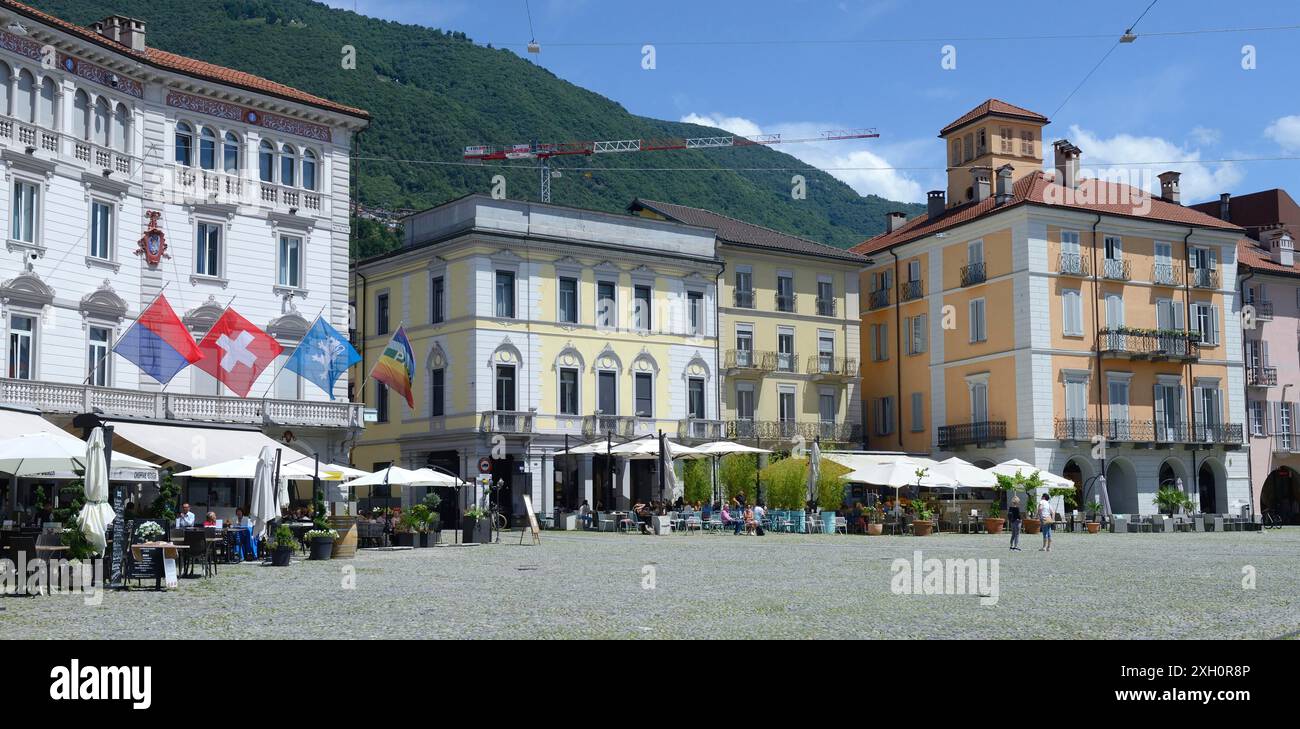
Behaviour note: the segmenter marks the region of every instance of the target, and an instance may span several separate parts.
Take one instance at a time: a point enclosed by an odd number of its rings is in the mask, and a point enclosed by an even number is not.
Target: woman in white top
[[[1043,547],[1038,551],[1050,551],[1051,546],[1053,519],[1053,513],[1048,494],[1043,494],[1038,506],[1038,514],[1041,524],[1041,530],[1043,537]]]

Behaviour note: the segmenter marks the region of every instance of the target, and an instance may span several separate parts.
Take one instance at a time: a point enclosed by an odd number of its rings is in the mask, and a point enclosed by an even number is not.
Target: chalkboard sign
[[[112,551],[110,557],[109,585],[115,588],[123,586],[126,539],[126,531],[124,523],[124,512],[125,490],[119,485],[115,485],[112,489],[111,499],[115,517],[111,526],[112,538]]]
[[[131,558],[127,575],[128,579],[146,579],[161,580],[164,576],[164,558],[163,549],[149,549],[131,550]]]

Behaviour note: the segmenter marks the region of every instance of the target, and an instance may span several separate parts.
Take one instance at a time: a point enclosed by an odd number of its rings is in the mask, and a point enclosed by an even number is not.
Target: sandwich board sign
[[[532,534],[532,544],[541,544],[540,527],[533,509],[531,499],[531,495],[526,494],[522,496],[528,517],[528,531],[521,533],[520,544],[523,544],[526,534]]]

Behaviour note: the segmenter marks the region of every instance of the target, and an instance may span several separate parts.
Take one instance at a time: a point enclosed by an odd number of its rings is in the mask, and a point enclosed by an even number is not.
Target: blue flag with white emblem
[[[284,369],[294,372],[322,389],[334,400],[333,387],[335,382],[351,366],[360,361],[361,357],[345,337],[322,318],[318,318],[284,365]]]

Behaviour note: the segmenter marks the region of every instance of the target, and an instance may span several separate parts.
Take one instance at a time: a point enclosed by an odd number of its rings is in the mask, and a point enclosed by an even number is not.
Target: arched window
[[[274,156],[275,158],[274,146],[268,140],[263,140],[259,146],[259,176],[261,181],[269,183],[274,182]]]
[[[10,88],[9,81],[12,72],[10,66],[0,61],[0,113],[9,114]]]
[[[202,169],[209,170],[215,169],[216,165],[216,138],[213,130],[209,127],[203,127],[200,132],[199,149],[199,164]]]
[[[72,122],[72,133],[76,138],[86,141],[91,140],[91,127],[90,102],[88,94],[83,90],[78,89],[74,98],[74,112]],[[1,74],[4,69],[0,69]]]
[[[17,92],[14,102],[14,115],[21,121],[30,123],[34,121],[35,109],[35,79],[29,71],[23,70],[18,77]]]
[[[223,167],[226,172],[236,172],[240,169],[241,145],[239,137],[232,132],[227,132],[224,137],[223,156]]]
[[[46,77],[41,82],[38,100],[37,123],[45,128],[55,130],[55,84],[52,78]]]
[[[315,154],[311,149],[304,150],[302,162],[302,185],[305,189],[312,190],[316,189],[317,160]]]
[[[189,124],[185,122],[178,122],[176,127],[175,138],[175,163],[187,166],[193,166],[193,135],[192,130]]]
[[[96,102],[94,108],[94,134],[93,139],[95,143],[105,147],[110,146],[110,128],[111,116],[108,103],[105,98],[101,97]]]
[[[113,148],[124,153],[129,151],[128,146],[130,137],[129,132],[131,124],[131,119],[129,110],[125,105],[119,103],[116,108],[113,127]]]
[[[286,144],[281,146],[280,171],[280,184],[286,186],[292,186],[296,184],[296,164],[297,162],[295,150],[291,145]]]

